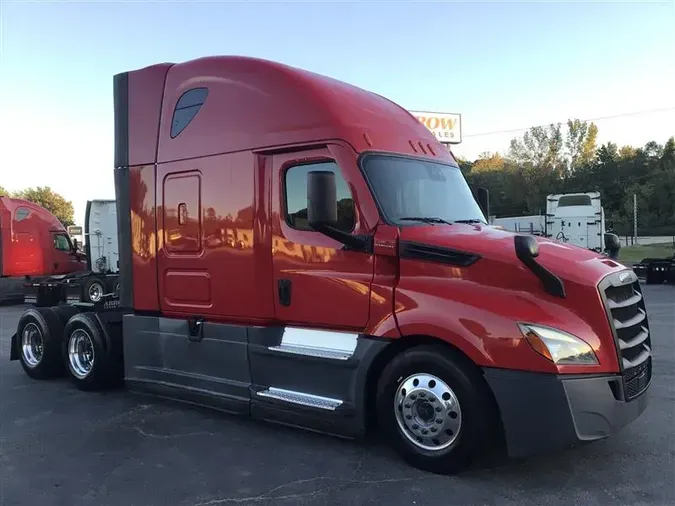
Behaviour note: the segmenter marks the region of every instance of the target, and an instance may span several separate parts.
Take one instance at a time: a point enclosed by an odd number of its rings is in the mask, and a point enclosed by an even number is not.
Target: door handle
[[[189,317],[188,320],[188,338],[190,341],[199,342],[203,339],[203,329],[204,319],[201,317]]]
[[[291,280],[287,279],[282,279],[278,281],[278,291],[279,303],[283,306],[290,306],[291,302]]]

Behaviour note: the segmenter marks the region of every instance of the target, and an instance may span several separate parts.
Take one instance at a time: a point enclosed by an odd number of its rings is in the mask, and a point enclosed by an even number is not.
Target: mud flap
[[[10,361],[20,360],[19,359],[18,338],[18,337],[17,333],[13,334],[11,338],[10,351]]]

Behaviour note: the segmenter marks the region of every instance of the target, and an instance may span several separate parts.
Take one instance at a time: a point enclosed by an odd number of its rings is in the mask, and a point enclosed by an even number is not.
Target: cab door
[[[320,148],[298,152],[273,155],[272,170],[272,201],[273,219],[272,244],[275,310],[276,317],[289,325],[323,327],[334,329],[363,329],[368,322],[370,293],[373,278],[374,258],[372,254],[345,250],[342,244],[310,228],[307,223],[307,174],[314,169],[335,172],[338,206],[338,228],[353,234],[366,234],[358,215],[356,201],[344,172],[328,148]]]
[[[74,248],[67,233],[63,232],[52,232],[53,244],[52,265],[48,267],[53,268],[53,274],[66,274],[80,270],[81,265],[76,256]]]

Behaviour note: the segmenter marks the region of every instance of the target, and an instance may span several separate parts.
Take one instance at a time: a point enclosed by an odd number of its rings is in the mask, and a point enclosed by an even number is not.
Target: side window
[[[71,251],[72,248],[67,236],[63,234],[54,234],[54,249],[61,251]]]
[[[28,217],[30,213],[29,209],[23,207],[19,207],[15,212],[15,220],[18,222],[23,220]]]
[[[351,232],[355,225],[355,217],[353,199],[348,186],[337,164],[332,162],[319,162],[294,166],[286,171],[284,180],[285,194],[286,220],[289,225],[295,229],[311,231],[307,223],[307,176],[309,172],[314,170],[331,171],[335,174],[337,199],[338,203],[338,221],[337,228],[346,232]]]
[[[202,88],[194,88],[183,93],[177,102],[173,114],[170,135],[172,139],[178,136],[184,130],[197,114],[205,102],[208,95],[208,88],[200,87]]]

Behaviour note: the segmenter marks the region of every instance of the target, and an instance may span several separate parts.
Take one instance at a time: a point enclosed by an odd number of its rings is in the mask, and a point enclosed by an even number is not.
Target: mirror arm
[[[368,253],[373,253],[373,243],[372,236],[368,235],[353,235],[342,231],[330,225],[321,223],[314,223],[309,226],[318,232],[343,244],[345,250],[352,251],[358,251]]]

